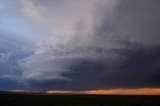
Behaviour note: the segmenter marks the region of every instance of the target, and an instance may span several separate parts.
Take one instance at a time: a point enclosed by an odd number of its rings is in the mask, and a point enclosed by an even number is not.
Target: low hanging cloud
[[[108,88],[125,87],[158,86],[159,80],[158,78],[160,66],[159,63],[160,63],[158,53],[159,55],[160,27],[159,19],[160,15],[159,11],[160,7],[160,2],[157,0],[135,0],[131,1],[125,0],[95,0],[90,2],[84,0],[80,1],[73,1],[71,7],[70,11],[67,11],[68,14],[54,30],[54,34],[47,39],[36,44],[36,47],[34,48],[34,52],[31,56],[15,60],[22,71],[20,76],[18,76],[18,80],[26,83],[33,87],[37,87],[47,85],[46,89],[75,89],[79,90],[84,89],[91,89]]]

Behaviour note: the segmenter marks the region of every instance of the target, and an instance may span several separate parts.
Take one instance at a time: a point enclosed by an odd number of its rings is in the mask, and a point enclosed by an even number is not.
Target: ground
[[[54,95],[36,94],[17,94],[4,93],[0,94],[0,106],[160,106],[160,96],[134,96],[116,95]]]

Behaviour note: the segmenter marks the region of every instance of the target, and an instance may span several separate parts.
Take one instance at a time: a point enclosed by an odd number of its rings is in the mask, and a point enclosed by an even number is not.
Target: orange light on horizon
[[[19,89],[16,89],[12,90],[9,91],[13,92],[28,92],[25,90]]]
[[[105,94],[112,95],[160,95],[160,88],[136,88],[134,89],[106,89],[94,90],[78,91],[68,91],[54,90],[50,90],[46,92],[49,94],[98,94],[107,95]]]

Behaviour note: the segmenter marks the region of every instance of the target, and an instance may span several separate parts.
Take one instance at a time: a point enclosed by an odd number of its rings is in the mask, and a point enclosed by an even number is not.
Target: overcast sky
[[[59,90],[89,90],[115,88],[131,88],[154,87],[160,87],[160,9],[160,0],[1,0],[0,3],[0,90],[6,90],[19,89],[45,91],[54,89]]]

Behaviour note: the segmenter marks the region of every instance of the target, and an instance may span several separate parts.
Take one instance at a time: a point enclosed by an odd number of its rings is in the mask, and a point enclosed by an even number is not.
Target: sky
[[[39,92],[57,90],[82,91],[106,89],[139,88],[160,88],[160,10],[160,0],[1,0],[0,3],[0,90],[10,90],[21,89],[31,91],[41,91]]]

